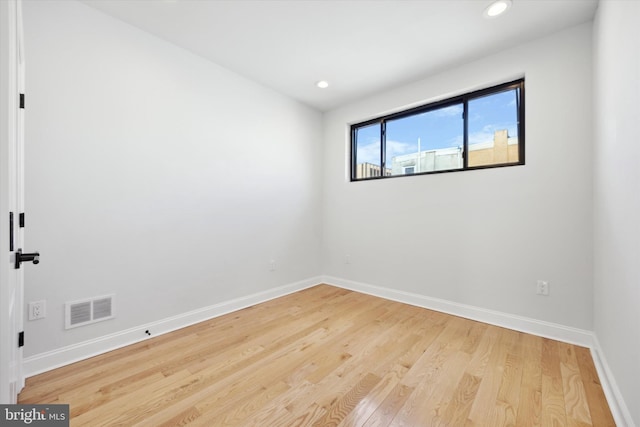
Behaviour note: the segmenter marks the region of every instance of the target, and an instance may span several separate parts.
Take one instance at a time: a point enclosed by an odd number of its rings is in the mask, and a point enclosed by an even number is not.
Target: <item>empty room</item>
[[[640,115],[640,0],[0,0],[0,242],[0,387],[0,425],[145,426],[640,426],[640,146],[634,130]]]

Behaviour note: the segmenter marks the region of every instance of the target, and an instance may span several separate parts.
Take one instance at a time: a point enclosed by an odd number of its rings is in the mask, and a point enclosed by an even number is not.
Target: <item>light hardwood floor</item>
[[[544,426],[615,426],[588,349],[325,285],[321,285],[30,378],[20,397],[20,403],[70,403],[71,426],[236,426]]]

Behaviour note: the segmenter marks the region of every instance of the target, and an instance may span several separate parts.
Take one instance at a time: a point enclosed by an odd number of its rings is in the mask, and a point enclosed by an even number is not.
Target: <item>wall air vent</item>
[[[93,320],[103,319],[107,318],[112,317],[112,300],[111,296],[106,298],[96,299],[93,302]]]
[[[84,300],[69,302],[65,303],[65,329],[68,329],[110,319],[114,317],[113,310],[113,305],[114,295],[107,295]]]

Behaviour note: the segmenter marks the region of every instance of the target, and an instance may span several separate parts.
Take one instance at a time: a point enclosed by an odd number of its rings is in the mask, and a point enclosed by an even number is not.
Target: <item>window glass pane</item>
[[[518,131],[518,89],[513,89],[506,91],[474,99],[468,101],[469,119],[469,133],[468,137],[469,151],[468,167],[487,165],[492,165],[519,162]]]
[[[463,148],[463,135],[464,123],[462,118],[463,110],[463,104],[457,104],[402,118],[386,121],[386,164],[392,175],[401,175],[463,168],[462,152]]]
[[[356,163],[355,178],[358,179],[381,176],[381,152],[380,129],[380,124],[375,124],[355,129],[355,147]]]
[[[402,176],[443,171],[458,171],[470,168],[509,165],[524,165],[524,118],[522,114],[524,91],[524,79],[511,82],[412,109],[380,117],[369,122],[374,124],[357,124],[352,126],[352,141],[351,150],[352,162],[351,179],[355,180],[379,177]],[[381,129],[386,132],[381,136]]]

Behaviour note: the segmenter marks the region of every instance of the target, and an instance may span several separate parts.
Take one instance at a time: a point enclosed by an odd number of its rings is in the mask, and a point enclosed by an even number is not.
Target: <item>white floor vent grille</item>
[[[114,295],[107,295],[84,300],[69,302],[65,303],[65,328],[67,329],[94,323],[96,322],[110,319],[114,317],[113,310],[113,305]]]

